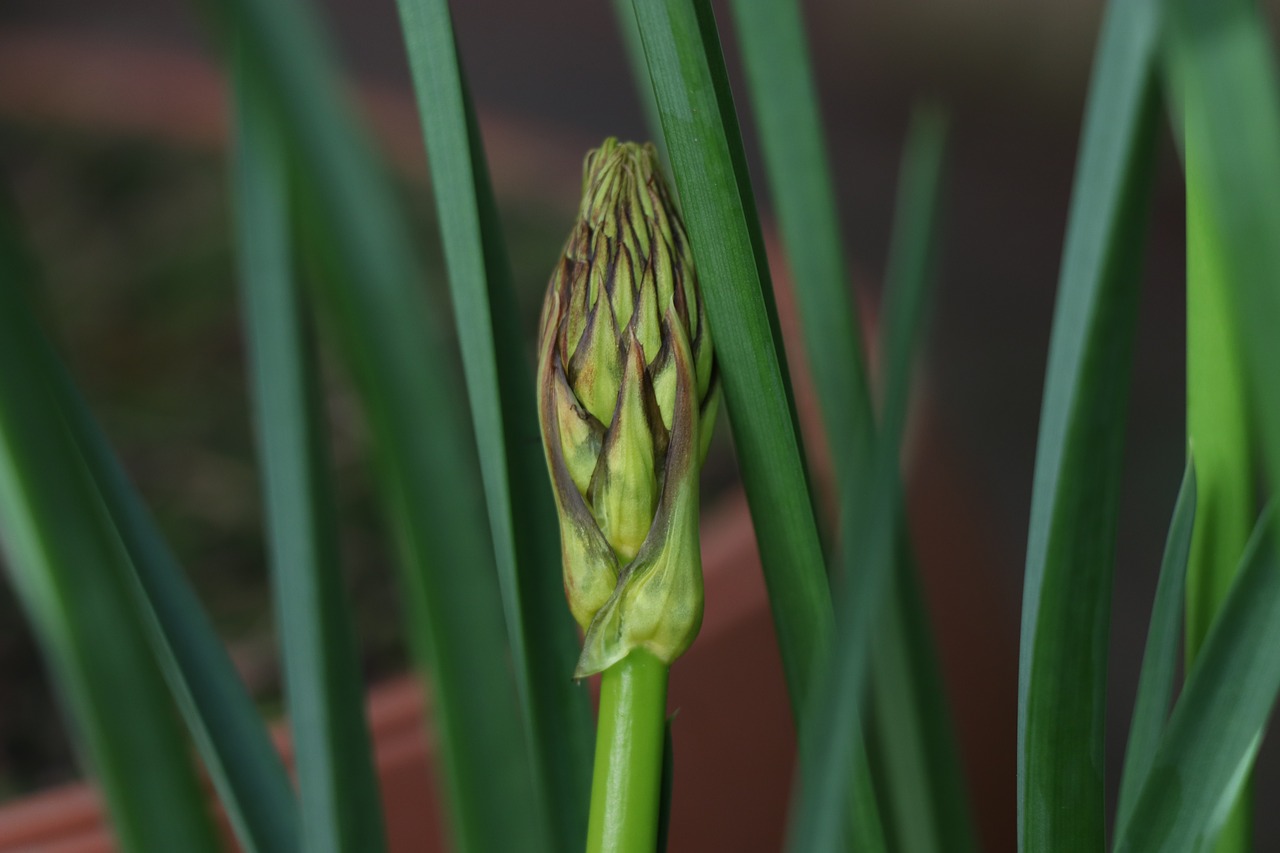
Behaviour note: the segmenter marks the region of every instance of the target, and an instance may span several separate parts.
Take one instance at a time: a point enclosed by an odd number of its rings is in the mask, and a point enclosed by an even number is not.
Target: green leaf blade
[[[1183,156],[1186,177],[1187,339],[1187,441],[1197,460],[1197,521],[1187,573],[1186,620],[1186,663],[1189,670],[1228,591],[1256,517],[1256,475],[1244,355],[1234,311],[1224,240],[1203,196],[1204,153],[1193,130],[1185,141]],[[1252,790],[1247,782],[1231,815],[1222,828],[1215,845],[1215,853],[1244,853],[1252,848]],[[1197,124],[1205,120],[1194,104],[1188,104],[1184,124]]]
[[[45,348],[13,279],[0,280],[0,363],[8,366],[0,372],[0,534],[12,579],[56,677],[61,697],[75,724],[82,758],[87,762],[103,794],[119,842],[128,849],[146,853],[179,849],[211,852],[217,849],[216,837],[168,692],[160,675],[127,585],[127,556],[103,506],[102,497],[73,438],[55,385],[44,370]]]
[[[1280,687],[1280,645],[1273,641],[1280,632],[1280,563],[1276,555],[1274,512],[1270,509],[1256,527],[1230,591],[1208,635],[1169,722],[1127,822],[1119,827],[1115,849],[1127,853],[1175,849],[1196,850],[1213,838],[1224,815],[1223,799],[1238,791]]]
[[[436,767],[444,783],[453,839],[459,849],[493,851],[546,849],[547,830],[536,802],[516,683],[505,662],[509,650],[473,439],[468,428],[464,397],[449,369],[452,357],[421,287],[424,279],[403,219],[370,145],[341,101],[329,49],[314,20],[297,0],[219,0],[210,3],[224,32],[244,32],[245,62],[278,117],[298,171],[306,244],[322,263],[317,289],[364,404],[371,429],[378,487],[397,545],[406,622],[414,655],[432,679],[434,722],[439,733]],[[505,805],[503,820],[490,818],[494,801]]]
[[[763,3],[739,0],[732,6],[769,185],[792,278],[811,373],[817,390],[836,471],[858,483],[867,475],[875,426],[856,300],[852,300],[833,189],[835,185],[823,139],[822,126],[800,10],[796,2]],[[874,732],[885,761],[889,812],[896,815],[898,843],[908,850],[963,847],[972,834],[945,701],[927,622],[921,607],[908,536],[904,535],[890,609],[877,644],[877,659],[894,658],[896,665],[873,663]],[[901,251],[917,239],[904,222],[895,232],[897,264],[910,261]],[[927,206],[902,205],[899,212],[926,210]],[[837,488],[849,494],[847,482]],[[907,162],[922,162],[909,154]]]
[[[541,803],[562,850],[577,846],[585,832],[590,788],[593,725],[586,691],[571,680],[578,653],[578,634],[564,601],[557,524],[538,432],[533,375],[524,355],[525,335],[517,323],[516,299],[481,140],[456,45],[451,14],[444,0],[400,0],[399,6],[427,150],[477,441],[503,601]]]
[[[900,849],[962,851],[976,849],[975,832],[959,753],[918,570],[912,552],[905,517],[898,516],[897,561],[881,626],[872,646],[871,691],[874,730],[883,763],[888,765],[883,772],[885,796],[891,810],[889,825]]]
[[[1116,821],[1118,827],[1128,823],[1141,788],[1153,761],[1163,732],[1175,684],[1182,607],[1196,513],[1198,487],[1193,459],[1188,458],[1168,534],[1140,672],[1138,689],[1125,754]]]
[[[293,269],[285,153],[271,114],[242,72],[234,76],[237,111],[235,190],[241,280],[253,392],[262,464],[274,593],[279,620],[286,693],[298,779],[302,830],[307,851],[376,853],[386,847],[353,631],[338,556],[337,519],[327,460],[327,435],[321,415],[320,385],[314,360],[311,332]]]
[[[859,480],[842,472],[841,542],[849,543],[843,556],[836,634],[817,693],[810,723],[801,732],[801,785],[789,832],[789,850],[823,852],[839,848],[845,820],[842,805],[857,772],[857,720],[869,667],[873,639],[884,621],[876,616],[884,604],[901,557],[899,546],[902,493],[899,459],[914,361],[922,336],[932,283],[931,267],[943,164],[945,126],[939,114],[926,111],[918,114],[907,146],[900,185],[894,268],[888,281],[885,353],[886,374],[883,425],[873,444],[869,475]]]
[[[1166,30],[1166,74],[1183,137],[1187,180],[1188,228],[1188,347],[1188,426],[1191,439],[1205,447],[1205,531],[1198,533],[1194,599],[1189,596],[1188,652],[1192,652],[1203,634],[1215,600],[1223,591],[1253,508],[1251,436],[1259,437],[1271,492],[1280,484],[1280,393],[1274,380],[1276,359],[1280,357],[1274,331],[1280,311],[1276,282],[1280,280],[1280,204],[1272,190],[1280,178],[1280,89],[1269,29],[1253,3],[1241,2],[1202,3],[1181,1],[1170,4],[1170,23]],[[1239,808],[1223,828],[1223,838],[1234,850],[1247,848],[1249,801],[1246,788]]]
[[[1106,14],[1092,79],[1064,250],[1040,423],[1025,576],[1019,677],[1018,780],[1019,845],[1025,851],[1096,849],[1105,842],[1102,749],[1107,640],[1120,461],[1132,342],[1135,324],[1146,189],[1150,176],[1158,105],[1153,72],[1160,8],[1150,0],[1115,0]]]
[[[717,37],[708,4],[700,0],[636,1],[634,6],[713,334],[743,479],[754,524],[793,707],[804,706],[818,656],[832,634],[833,617],[817,529],[810,500],[767,267]]]
[[[871,671],[880,748],[888,760],[887,784],[899,846],[913,850],[960,850],[973,847],[973,829],[932,641],[922,601],[904,505],[899,505],[896,522],[894,578],[889,589],[888,609],[875,641],[875,649],[898,662],[894,665],[874,659]],[[926,104],[915,109],[904,150],[886,279],[884,325],[885,365],[910,364],[924,327],[936,259],[945,162],[946,118],[938,107]],[[886,383],[882,414],[886,430],[905,431],[910,383]],[[861,478],[855,469],[844,474],[852,489]]]
[[[288,775],[261,716],[203,606],[85,404],[59,365],[53,365],[70,417],[70,425],[99,486],[118,533],[130,557],[132,595],[143,615],[150,642],[240,844],[248,851],[289,853],[300,849],[297,803]]]
[[[793,0],[763,3],[752,0],[735,0],[732,8],[765,163],[770,194],[777,209],[778,224],[792,278],[808,356],[829,436],[839,437],[829,443],[839,471],[865,465],[875,428],[858,311],[848,280],[831,169],[823,140],[815,84],[807,61],[808,53],[799,7]]]
[[[141,615],[141,623],[242,848],[263,853],[290,853],[299,849],[296,802],[289,779],[259,713],[193,589],[67,373],[45,340],[38,342],[41,349],[28,363],[33,372],[57,392],[70,432],[82,455],[128,556],[126,585]],[[34,264],[17,265],[7,256],[2,258],[19,282],[34,276]],[[5,234],[5,255],[21,251],[16,232]]]

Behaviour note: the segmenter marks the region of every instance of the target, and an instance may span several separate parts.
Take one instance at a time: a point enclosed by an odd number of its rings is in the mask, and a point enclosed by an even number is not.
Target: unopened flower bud
[[[703,596],[698,533],[698,477],[716,415],[719,388],[710,337],[686,234],[660,170],[653,146],[608,140],[585,159],[582,207],[546,294],[539,337],[539,411],[545,448],[559,512],[565,587],[571,611],[586,635],[576,675],[582,677],[603,670],[637,647],[670,664],[690,645],[701,623]]]

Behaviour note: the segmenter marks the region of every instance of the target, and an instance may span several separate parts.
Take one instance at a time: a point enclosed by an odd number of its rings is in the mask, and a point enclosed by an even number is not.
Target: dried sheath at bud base
[[[686,235],[663,179],[653,147],[609,140],[586,157],[581,211],[548,287],[539,334],[539,410],[544,443],[559,513],[566,594],[573,614],[586,635],[576,677],[600,672],[640,647],[668,665],[687,649],[701,624],[703,596],[698,534],[698,476],[716,414],[718,383],[710,337]]]

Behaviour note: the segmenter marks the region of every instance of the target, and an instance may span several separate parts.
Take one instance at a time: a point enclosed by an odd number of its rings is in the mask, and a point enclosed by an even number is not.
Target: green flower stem
[[[668,667],[651,654],[639,648],[602,672],[596,752],[586,853],[655,853],[661,800]]]

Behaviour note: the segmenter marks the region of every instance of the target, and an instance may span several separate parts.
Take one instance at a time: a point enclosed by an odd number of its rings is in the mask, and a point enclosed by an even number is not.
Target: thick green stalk
[[[1196,466],[1197,482],[1196,516],[1186,583],[1186,669],[1188,673],[1231,586],[1253,525],[1254,510],[1247,407],[1244,374],[1222,261],[1222,248],[1217,229],[1200,196],[1200,164],[1193,135],[1188,134],[1185,152],[1187,223],[1187,433]],[[1251,850],[1250,786],[1246,783],[1219,834],[1216,850],[1220,853]]]
[[[586,853],[652,853],[656,848],[661,802],[668,667],[644,650],[637,650],[604,671],[601,686],[596,752]]]

